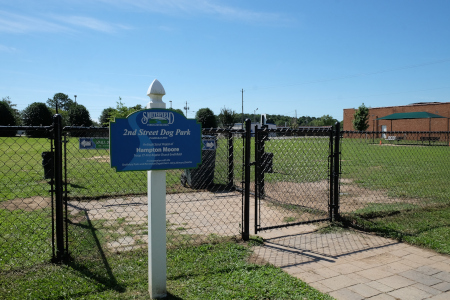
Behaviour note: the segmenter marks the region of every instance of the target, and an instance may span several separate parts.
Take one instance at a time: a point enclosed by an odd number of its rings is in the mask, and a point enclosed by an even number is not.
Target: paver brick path
[[[347,231],[323,234],[317,232],[317,227],[310,225],[304,225],[280,230],[258,233],[265,240],[264,245],[253,248],[258,257],[301,279],[322,292],[327,293],[339,300],[366,299],[403,299],[407,300],[424,299],[450,299],[450,257],[392,240],[364,233]]]

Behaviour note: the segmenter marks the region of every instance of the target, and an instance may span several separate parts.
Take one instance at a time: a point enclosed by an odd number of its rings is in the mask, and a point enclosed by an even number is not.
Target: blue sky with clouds
[[[344,108],[358,107],[362,103],[372,107],[399,105],[429,101],[450,102],[450,1],[386,0],[325,0],[321,1],[303,0],[280,1],[164,0],[70,0],[46,1],[0,0],[0,97],[8,96],[21,110],[33,102],[44,102],[58,92],[77,96],[77,102],[86,106],[95,121],[105,107],[115,106],[119,96],[127,106],[145,105],[149,100],[145,92],[156,77],[166,89],[165,102],[172,101],[173,107],[183,109],[187,100],[189,108],[188,117],[192,117],[199,108],[210,107],[217,115],[224,106],[241,113],[241,89],[244,89],[244,112],[273,114],[321,116],[327,114],[342,121]]]

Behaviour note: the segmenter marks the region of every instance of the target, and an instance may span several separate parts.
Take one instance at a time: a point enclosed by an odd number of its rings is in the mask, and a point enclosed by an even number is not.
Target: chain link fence
[[[340,214],[347,223],[364,227],[365,221],[380,222],[385,218],[395,216],[400,218],[404,215],[410,213],[419,213],[425,209],[436,208],[450,205],[450,186],[448,182],[450,175],[450,148],[448,132],[356,132],[346,131],[342,133],[341,148]],[[407,217],[401,222],[408,222]]]
[[[94,130],[85,128],[65,128],[65,162],[67,195],[68,249],[71,259],[81,261],[96,256],[100,259],[107,253],[119,253],[133,250],[146,249],[148,241],[148,216],[147,171],[117,172],[110,166],[108,147],[89,149],[88,140],[79,137],[90,137],[91,142],[101,144],[107,141],[107,128]],[[241,183],[235,178],[240,176],[242,166],[239,161],[241,138],[240,133],[223,130],[203,130],[203,139],[216,145],[214,150],[202,150],[202,163],[197,169],[185,170],[166,170],[166,219],[167,247],[176,247],[211,241],[221,236],[234,236],[240,233],[242,194],[236,191],[235,185]],[[80,145],[84,141],[87,146]]]
[[[203,137],[210,143],[215,143],[215,150],[202,150],[202,165],[194,170],[166,170],[166,227],[168,248],[216,241],[222,237],[236,236],[243,232],[244,167],[250,170],[248,191],[252,194],[250,210],[254,232],[278,227],[330,219],[330,202],[337,187],[340,200],[339,213],[345,223],[357,225],[391,216],[449,205],[450,152],[448,132],[381,132],[377,133],[343,132],[340,136],[340,165],[333,167],[331,157],[335,154],[337,138],[331,128],[295,131],[264,130],[252,137],[248,134],[248,144],[244,143],[244,130],[203,129]],[[62,131],[63,184],[65,249],[71,266],[101,280],[112,282],[107,256],[123,253],[135,253],[145,256],[148,238],[147,172],[116,172],[109,164],[108,128],[65,127]],[[53,127],[4,127],[0,128],[0,258],[0,271],[9,271],[48,262],[55,257],[55,187],[53,169],[55,144]],[[333,188],[333,176],[340,172],[339,186]],[[245,146],[249,146],[249,153],[244,153]],[[244,154],[252,158],[249,162]]]
[[[18,267],[28,267],[47,262],[55,255],[52,251],[53,236],[52,218],[54,206],[52,200],[53,180],[52,166],[53,162],[52,151],[52,128],[48,127],[10,127],[0,126],[0,271],[12,270]]]
[[[259,165],[256,169],[256,191],[257,205],[255,213],[257,216],[256,231],[282,227],[311,222],[317,222],[329,219],[330,200],[330,164],[329,160],[331,148],[332,136],[332,128],[324,128],[289,130],[267,130],[257,131],[256,151]]]

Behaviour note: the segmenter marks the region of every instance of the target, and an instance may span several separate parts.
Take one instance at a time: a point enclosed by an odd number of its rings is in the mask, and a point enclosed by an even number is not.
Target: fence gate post
[[[244,213],[243,220],[243,225],[242,238],[245,242],[249,240],[250,222],[250,169],[251,164],[250,160],[251,144],[251,121],[248,119],[246,119],[245,124],[245,139],[244,162],[244,196],[243,215]]]
[[[333,184],[334,188],[333,193],[334,193],[333,198],[334,202],[333,209],[333,221],[339,220],[339,204],[340,188],[339,184],[340,166],[340,122],[336,122],[335,127],[334,151],[333,160],[333,176],[332,180],[334,181]]]
[[[334,188],[335,190],[334,183],[334,140],[335,132],[333,127],[330,132],[329,143],[329,158],[328,162],[329,174],[329,208],[328,206],[329,212],[329,220],[333,222],[333,212],[335,203],[334,196]]]
[[[55,152],[54,156],[55,196],[55,214],[56,248],[56,262],[61,263],[65,254],[64,243],[64,224],[63,201],[63,183],[62,160],[62,117],[58,114],[53,115],[54,131],[54,147]]]
[[[255,125],[254,141],[255,149],[254,151],[255,155],[255,191],[254,196],[255,200],[254,207],[254,231],[256,235],[258,232],[258,225],[259,227],[258,219],[259,215],[258,213],[260,194],[259,196],[260,188],[260,169],[259,140],[259,134],[260,132],[257,125]]]
[[[230,130],[228,133],[228,188],[232,188],[234,185],[234,153],[233,138],[233,134]]]

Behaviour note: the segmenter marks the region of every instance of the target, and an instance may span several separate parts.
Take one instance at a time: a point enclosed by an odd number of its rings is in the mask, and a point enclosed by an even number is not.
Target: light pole
[[[254,114],[255,122],[257,122],[256,117],[255,119],[256,112],[258,109],[257,107],[255,111],[254,109]]]
[[[187,102],[186,100],[186,104],[184,108],[186,113],[186,119],[187,117],[187,112],[189,109]]]
[[[172,109],[172,101],[168,101],[170,102],[170,109]]]
[[[75,101],[75,105],[76,103],[76,101],[77,95],[74,95]]]

